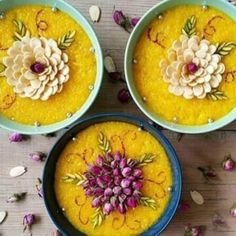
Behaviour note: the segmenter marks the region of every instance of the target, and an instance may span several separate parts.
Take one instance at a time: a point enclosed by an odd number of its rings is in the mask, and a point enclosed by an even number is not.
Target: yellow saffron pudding
[[[33,100],[27,97],[21,97],[15,93],[7,81],[6,77],[2,75],[0,78],[0,111],[2,115],[10,119],[14,119],[17,123],[32,125],[36,122],[42,125],[46,125],[55,123],[65,119],[79,110],[89,97],[91,91],[90,86],[94,85],[96,77],[96,59],[92,49],[92,44],[88,36],[81,26],[71,17],[62,11],[53,11],[52,8],[38,5],[27,5],[12,9],[6,12],[4,19],[0,20],[0,63],[2,63],[3,59],[7,54],[7,50],[14,44],[14,35],[16,31],[16,26],[13,21],[20,20],[30,32],[32,37],[52,39],[56,42],[59,38],[68,33],[68,31],[75,32],[75,35],[72,44],[64,50],[69,58],[68,62],[68,66],[70,70],[69,75],[69,80],[63,85],[63,89],[59,92],[50,97],[45,101],[39,99]]]
[[[94,236],[106,236],[117,235],[117,231],[122,236],[138,235],[145,231],[150,227],[161,217],[167,206],[172,193],[168,189],[172,187],[172,173],[169,160],[162,145],[149,133],[145,131],[140,131],[137,126],[128,123],[120,122],[105,122],[90,126],[79,132],[73,140],[68,143],[58,160],[56,167],[55,178],[55,192],[58,203],[62,210],[64,215],[75,228],[87,235]],[[138,161],[143,154],[152,153],[154,158],[146,165],[138,167],[142,170],[143,185],[140,191],[142,195],[151,198],[156,205],[155,209],[143,205],[139,205],[134,208],[130,208],[123,214],[116,210],[105,216],[100,224],[94,225],[93,218],[96,213],[96,208],[92,207],[92,203],[93,197],[85,195],[83,186],[71,182],[67,175],[82,174],[86,172],[89,165],[95,165],[98,156],[105,156],[101,149],[104,141],[107,144],[104,150],[109,146],[109,152],[113,154],[117,152],[127,159],[131,158],[133,160]]]
[[[176,122],[183,125],[200,125],[220,119],[226,115],[236,107],[236,67],[235,63],[236,53],[235,45],[236,41],[236,22],[224,13],[212,7],[205,9],[201,6],[191,5],[182,5],[167,10],[158,17],[153,20],[141,36],[136,46],[133,57],[134,57],[133,70],[134,82],[137,90],[141,97],[145,98],[146,106],[156,115],[168,121]],[[169,90],[169,84],[165,81],[160,64],[162,60],[167,58],[174,41],[179,39],[183,33],[183,27],[187,19],[189,19],[194,15],[196,22],[196,36],[207,44],[217,45],[224,42],[230,42],[232,47],[227,55],[221,57],[221,61],[224,65],[220,77],[221,81],[217,89],[212,89],[211,92],[219,92],[219,98],[214,95],[210,96],[208,95],[202,99],[195,97],[187,99],[183,96],[176,96],[174,93],[181,95],[181,87],[174,91],[172,86],[172,94]],[[200,88],[198,87],[195,92],[198,94]],[[172,76],[172,83],[176,82]],[[212,83],[213,88],[216,87],[214,83]]]

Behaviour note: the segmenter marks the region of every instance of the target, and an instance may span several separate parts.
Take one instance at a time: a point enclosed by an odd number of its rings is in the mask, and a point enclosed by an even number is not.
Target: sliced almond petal
[[[216,46],[212,45],[210,45],[208,51],[210,54],[214,54],[216,52],[217,48]]]
[[[217,63],[218,64],[221,60],[221,56],[217,54],[213,54],[215,55],[212,55],[211,61]]]
[[[203,205],[204,203],[204,199],[202,195],[197,191],[190,191],[190,194],[192,199],[195,203],[199,205]]]
[[[194,54],[192,50],[190,49],[186,49],[188,50],[185,50],[183,55],[184,57],[184,61],[187,63],[191,62],[193,60],[194,56]]]
[[[203,87],[205,91],[205,93],[209,93],[211,91],[211,87],[209,83],[205,83],[204,82]]]
[[[104,64],[105,68],[108,73],[112,73],[117,71],[116,66],[112,57],[110,56],[106,56],[104,59]]]
[[[101,15],[101,10],[98,6],[94,5],[89,8],[89,13],[92,21],[95,22],[99,22]]]
[[[12,168],[9,173],[11,177],[17,177],[23,175],[27,170],[27,168],[23,166],[18,166],[13,168]]]
[[[213,66],[211,65],[209,65],[206,69],[209,74],[213,74],[215,70]]]
[[[206,51],[200,49],[200,51],[199,49],[196,53],[196,56],[199,58],[205,58],[206,56]]]
[[[193,87],[193,91],[194,95],[198,97],[199,96],[204,92],[203,86],[198,84],[199,85],[197,85]]]
[[[176,59],[176,55],[175,51],[172,51],[168,53],[168,60],[171,61],[175,61]]]
[[[163,59],[162,59],[159,64],[159,65],[161,69],[165,69],[168,65],[167,61]]]
[[[219,81],[217,78],[218,77],[212,76],[211,81],[210,79],[210,84],[212,88],[217,88],[218,87],[220,82]]]
[[[173,49],[176,51],[182,48],[182,44],[179,40],[175,40],[172,45]]]
[[[0,224],[4,221],[7,215],[7,212],[5,211],[0,211]]]

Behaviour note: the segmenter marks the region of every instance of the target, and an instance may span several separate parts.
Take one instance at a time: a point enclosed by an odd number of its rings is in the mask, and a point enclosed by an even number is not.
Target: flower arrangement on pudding
[[[194,99],[192,98],[203,99],[208,97],[214,100],[224,100],[228,98],[219,88],[221,84],[225,70],[225,66],[222,60],[223,57],[228,55],[236,46],[236,44],[232,42],[224,42],[216,45],[212,44],[207,40],[196,35],[196,24],[197,20],[195,16],[193,16],[187,20],[182,30],[182,34],[179,39],[174,41],[171,48],[168,51],[168,58],[160,61],[160,66],[164,81],[169,84],[169,92],[177,96],[182,96],[186,99]]]
[[[22,21],[18,20],[14,20],[17,30],[14,37],[15,41],[11,47],[7,50],[7,56],[3,58],[3,62],[5,69],[2,73],[7,79],[8,84],[13,88],[13,91],[21,97],[29,98],[33,100],[39,99],[44,101],[49,99],[49,97],[61,92],[65,83],[69,80],[70,76],[69,74],[70,70],[68,64],[69,58],[67,54],[64,50],[74,42],[75,31],[70,31],[65,35],[59,38],[57,42],[53,39],[47,39],[44,37],[31,37],[31,34]]]
[[[124,214],[130,209],[134,209],[139,205],[143,205],[151,208],[155,210],[157,208],[157,204],[155,200],[142,194],[142,189],[144,182],[142,167],[147,165],[153,162],[155,158],[155,155],[151,153],[145,153],[138,160],[126,157],[119,152],[113,152],[109,141],[101,131],[98,137],[98,141],[99,147],[103,153],[96,158],[96,164],[89,164],[86,173],[69,173],[62,177],[62,180],[66,183],[71,183],[77,185],[82,185],[85,195],[93,198],[91,203],[92,207],[96,209],[95,213],[92,218],[93,227],[100,226],[107,215],[114,211],[118,211],[120,214]]]

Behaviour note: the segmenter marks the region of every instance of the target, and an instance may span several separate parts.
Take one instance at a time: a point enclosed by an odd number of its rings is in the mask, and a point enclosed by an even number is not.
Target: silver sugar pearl
[[[208,118],[208,123],[210,124],[214,122],[215,121],[211,118]]]
[[[72,117],[72,113],[70,112],[69,111],[66,115],[68,119],[69,118]]]
[[[74,137],[73,136],[72,141],[76,141],[77,139],[78,138]]]
[[[148,122],[150,125],[154,125],[154,122],[152,120],[148,120]]]
[[[202,5],[202,9],[205,10],[207,10],[209,7],[206,5]]]
[[[34,126],[39,127],[41,125],[37,120],[34,124]]]
[[[13,117],[10,118],[12,119],[10,120],[15,121],[15,118]]]
[[[59,9],[55,6],[53,6],[52,9],[53,12],[57,12],[58,10]]]
[[[168,189],[168,192],[172,192],[172,187],[168,187],[167,191]]]
[[[94,86],[93,85],[89,85],[89,90],[93,90],[94,88]]]
[[[139,126],[138,131],[140,131],[141,133],[142,129],[141,126],[140,128]]]
[[[148,98],[144,97],[141,99],[145,102],[148,100],[146,99]]]
[[[65,212],[65,208],[60,209],[64,212]]]
[[[5,18],[5,14],[2,10],[0,13],[0,20],[3,20]]]
[[[173,119],[172,119],[174,123],[177,123],[178,122],[178,118],[177,117],[173,117]]]
[[[133,63],[136,64],[137,64],[138,60],[137,62],[137,59],[133,59]]]
[[[95,48],[93,47],[91,47],[90,50],[91,53],[95,53]]]
[[[158,17],[159,20],[162,20],[163,19],[163,15],[161,14],[159,14]]]

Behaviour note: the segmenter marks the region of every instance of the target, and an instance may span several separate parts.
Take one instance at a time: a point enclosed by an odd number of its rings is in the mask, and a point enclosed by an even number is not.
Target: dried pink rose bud
[[[185,232],[184,236],[201,236],[202,234],[201,226],[193,226],[189,225],[185,227]]]
[[[94,198],[92,202],[92,207],[96,208],[100,206],[102,202],[101,203],[101,198],[99,197],[95,198]]]
[[[142,188],[143,184],[143,183],[139,181],[137,182],[133,182],[132,185],[135,190],[140,190]]]
[[[207,179],[209,178],[213,178],[217,176],[215,170],[211,167],[203,167],[205,168],[201,167],[198,167],[198,170],[202,172],[203,176]]]
[[[236,218],[236,204],[231,208],[230,212],[232,217]]]
[[[222,166],[225,171],[232,171],[235,167],[235,162],[231,157],[231,155],[229,155],[229,157],[228,155],[222,163]]]
[[[119,176],[120,174],[120,170],[117,168],[113,170],[114,177],[115,176]]]
[[[30,159],[38,162],[44,161],[47,155],[45,153],[41,152],[32,152],[34,153],[30,153],[29,156]]]
[[[12,142],[18,143],[16,142],[22,142],[23,140],[23,135],[19,133],[14,132],[16,133],[11,133],[9,136],[9,140],[12,144]]]
[[[197,72],[199,68],[198,67],[195,63],[190,63],[188,64],[187,65],[187,71],[191,74],[193,74]]]
[[[23,224],[25,227],[24,228],[24,232],[27,228],[30,229],[30,228],[35,222],[35,215],[33,214],[26,214],[23,219]]]
[[[128,103],[131,99],[130,93],[129,93],[128,89],[124,88],[120,90],[119,91],[117,97],[120,102],[123,103]]]
[[[134,177],[141,177],[142,175],[142,170],[138,169],[134,169],[133,174]]]
[[[122,190],[123,189],[119,186],[117,186],[113,188],[113,191],[115,195],[117,195],[121,194]]]
[[[99,175],[100,174],[102,169],[100,167],[93,165],[89,165],[88,170],[89,168],[89,171],[95,175]]]
[[[97,165],[99,166],[103,166],[104,162],[104,160],[102,156],[98,156],[96,160]]]
[[[180,212],[181,211],[187,211],[190,207],[190,206],[187,202],[183,201],[181,201],[179,205]]]
[[[45,68],[45,67],[42,63],[38,62],[34,62],[36,63],[32,64],[30,68],[32,72],[37,73],[35,74],[40,74],[44,72]]]
[[[125,208],[124,204],[120,203],[118,207],[118,211],[122,214],[124,214],[126,212],[126,208]]]
[[[113,194],[113,190],[110,188],[106,188],[104,192],[104,196],[112,196]]]
[[[137,206],[137,202],[135,198],[134,197],[130,197],[127,199],[127,203],[128,207],[135,208]]]
[[[122,171],[122,175],[125,177],[127,177],[131,175],[132,171],[133,170],[129,167],[125,167]]]
[[[132,194],[132,189],[130,188],[126,188],[124,189],[123,190],[124,194],[128,196]]]
[[[105,203],[103,209],[103,213],[106,215],[110,214],[110,213],[113,209],[113,208],[112,204],[109,203]]]
[[[119,10],[115,10],[113,13],[113,19],[115,23],[121,26],[122,26],[124,25],[126,21],[126,17],[124,16],[123,12]]]
[[[130,186],[131,182],[129,179],[123,179],[121,182],[121,186],[122,188],[126,188]]]
[[[131,22],[130,20],[132,26],[135,27],[139,21],[141,19],[137,17],[135,17],[131,18]]]

